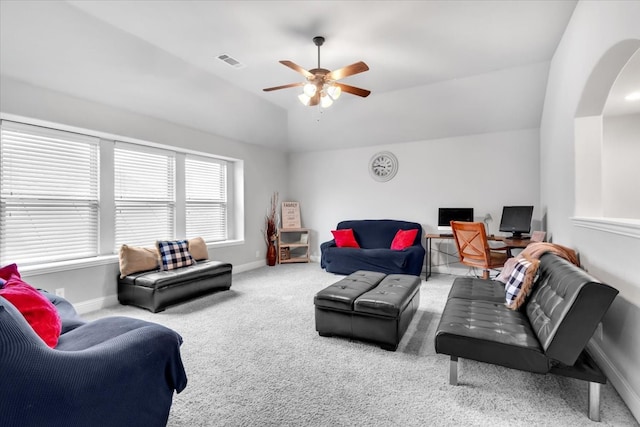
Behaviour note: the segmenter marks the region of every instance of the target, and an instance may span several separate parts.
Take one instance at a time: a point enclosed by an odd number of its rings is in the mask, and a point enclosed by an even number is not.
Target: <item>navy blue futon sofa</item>
[[[334,239],[321,244],[321,267],[329,272],[347,275],[359,270],[374,271],[390,274],[407,274],[420,276],[425,257],[425,250],[421,243],[422,233],[422,226],[418,223],[405,221],[385,219],[375,220],[369,219],[367,220],[349,220],[338,223],[336,230],[352,229],[360,248],[342,247],[337,247]],[[401,250],[390,250],[391,245],[398,230],[410,230],[418,229],[413,245]]]

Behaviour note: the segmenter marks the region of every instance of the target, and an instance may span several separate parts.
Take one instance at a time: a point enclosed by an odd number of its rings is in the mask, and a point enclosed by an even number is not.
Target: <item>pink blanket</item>
[[[539,259],[541,255],[547,252],[551,252],[561,257],[578,266],[579,264],[576,253],[573,249],[557,244],[545,242],[533,242],[526,247],[523,251],[515,257],[509,259],[505,262],[504,267],[501,272],[495,280],[505,283],[507,282],[518,260],[522,259],[526,257],[535,259]]]

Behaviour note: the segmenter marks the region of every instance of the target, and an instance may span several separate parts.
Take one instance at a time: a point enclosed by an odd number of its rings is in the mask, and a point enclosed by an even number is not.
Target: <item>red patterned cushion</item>
[[[398,230],[391,244],[391,250],[402,250],[412,245],[415,239],[419,229],[411,229],[409,230]]]
[[[356,240],[352,229],[342,229],[340,230],[333,230],[331,231],[333,235],[336,242],[336,247],[344,247],[361,248]]]
[[[37,334],[49,347],[54,348],[57,344],[61,331],[61,319],[54,305],[36,289],[22,280],[15,264],[0,268],[0,278],[6,281],[4,285],[0,290],[0,296],[2,296],[17,308]]]

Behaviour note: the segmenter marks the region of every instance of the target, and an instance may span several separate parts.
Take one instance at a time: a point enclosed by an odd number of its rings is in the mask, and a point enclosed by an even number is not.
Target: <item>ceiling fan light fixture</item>
[[[323,92],[320,99],[320,103],[322,108],[326,108],[330,107],[333,103],[333,100],[330,96]]]
[[[327,85],[326,92],[333,100],[337,100],[340,96],[341,92],[341,88],[338,86],[334,84],[329,84],[331,85]]]
[[[303,93],[299,95],[298,98],[303,105],[305,106],[309,106],[311,98],[311,97],[307,95],[304,93]]]
[[[304,94],[308,96],[309,97],[313,97],[317,91],[317,88],[315,84],[309,82],[304,85],[303,90]]]

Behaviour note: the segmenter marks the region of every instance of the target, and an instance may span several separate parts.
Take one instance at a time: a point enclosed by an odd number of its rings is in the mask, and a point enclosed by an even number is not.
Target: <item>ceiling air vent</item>
[[[234,58],[233,58],[226,54],[222,54],[217,57],[217,58],[222,61],[233,67],[238,69],[243,68],[246,66]]]

